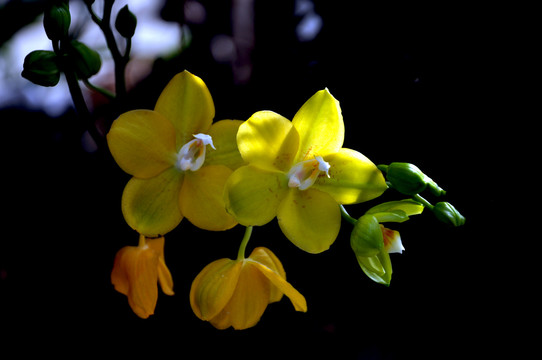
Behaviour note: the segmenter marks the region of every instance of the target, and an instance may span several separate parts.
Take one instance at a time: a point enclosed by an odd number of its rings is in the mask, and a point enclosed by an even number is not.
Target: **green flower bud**
[[[101,65],[101,59],[99,53],[78,41],[72,40],[68,49],[68,60],[70,65],[75,70],[76,74],[79,79],[87,79],[99,72]]]
[[[450,203],[446,202],[440,202],[434,205],[432,210],[436,217],[441,221],[452,226],[458,227],[464,225],[465,221],[465,217],[462,216]]]
[[[389,166],[380,164],[379,168],[381,171],[386,172],[386,179],[390,182],[392,187],[403,194],[412,196],[420,193],[429,187],[430,192],[437,196],[445,194],[445,191],[438,186],[434,181],[427,176],[415,165],[408,163],[393,162]]]
[[[71,15],[70,15],[68,2],[61,1],[54,4],[50,6],[45,10],[44,15],[43,23],[46,34],[49,39],[54,41],[63,39],[67,38],[70,25],[71,21]]]
[[[128,5],[125,5],[119,12],[116,19],[115,24],[116,29],[122,36],[126,38],[130,38],[134,36],[135,31],[137,23],[137,19],[135,15],[128,10]]]
[[[51,51],[37,50],[31,52],[25,57],[23,67],[22,76],[28,80],[38,85],[45,86],[55,86],[59,82],[60,76],[60,71],[58,66],[57,55]]]
[[[378,255],[384,246],[382,231],[378,220],[374,215],[367,214],[360,217],[354,226],[350,240],[352,248],[356,256],[367,257]]]

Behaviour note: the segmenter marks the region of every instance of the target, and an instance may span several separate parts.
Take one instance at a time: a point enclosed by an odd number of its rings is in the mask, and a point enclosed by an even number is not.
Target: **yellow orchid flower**
[[[168,295],[173,295],[173,282],[172,277],[165,263],[164,256],[164,237],[150,239],[140,234],[139,246],[127,246],[118,251],[115,258],[114,265],[111,275],[111,281],[117,291],[127,296],[129,304],[135,314],[142,318],[147,318],[154,313],[158,297],[158,284],[159,282],[163,292]]]
[[[341,217],[339,204],[353,204],[369,200],[381,195],[387,188],[383,175],[371,161],[359,152],[342,147],[344,139],[344,126],[339,102],[326,89],[316,93],[304,104],[291,121],[272,111],[261,111],[254,114],[238,128],[237,141],[240,153],[247,164],[234,171],[226,183],[225,201],[228,212],[233,215],[240,224],[247,226],[264,225],[276,216],[283,233],[298,247],[310,253],[318,253],[326,250],[335,240],[340,229]]]
[[[223,189],[227,178],[243,161],[236,147],[236,134],[241,120],[224,120],[212,123],[215,112],[213,100],[204,82],[198,77],[185,70],[173,78],[162,92],[153,110],[138,110],[128,111],[115,120],[107,137],[109,148],[115,160],[122,169],[133,176],[126,186],[122,196],[122,210],[127,223],[141,234],[151,237],[162,235],[174,229],[184,217],[198,227],[208,230],[225,230],[237,225],[235,219],[226,213],[223,200]]]
[[[289,297],[296,311],[307,312],[306,300],[291,284],[286,281],[286,274],[280,261],[269,249],[262,247],[256,248],[248,258],[244,258],[244,249],[243,245],[236,260],[225,258],[217,260],[209,264],[197,275],[192,284],[190,294],[190,304],[195,315],[202,320],[209,321],[216,329],[225,329],[231,326],[237,330],[247,329],[255,325],[263,314],[268,304],[279,301],[284,294]]]

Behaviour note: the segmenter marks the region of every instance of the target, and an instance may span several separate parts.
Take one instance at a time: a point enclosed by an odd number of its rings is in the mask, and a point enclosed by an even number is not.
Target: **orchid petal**
[[[126,172],[139,178],[147,178],[154,177],[174,164],[176,151],[174,129],[170,122],[157,112],[146,110],[134,110],[123,114],[113,122],[111,129],[107,136],[108,144],[112,155],[119,166]]]
[[[286,274],[284,269],[280,261],[272,251],[263,247],[259,247],[254,249],[249,258],[254,261],[259,263],[265,266],[277,274],[286,281]],[[270,296],[269,303],[277,302],[281,300],[283,293],[278,287],[272,285]]]
[[[324,156],[328,154],[337,152],[342,146],[344,141],[344,125],[341,111],[339,103],[330,93],[327,89],[318,92],[309,99],[297,112],[292,121],[293,124],[300,136],[299,149],[295,159],[295,163],[313,158],[315,155]]]
[[[181,190],[182,182],[182,174],[178,172],[174,167],[151,179],[141,179],[133,178],[127,183],[122,196],[122,211],[125,219],[128,225],[140,233],[149,237],[154,237],[165,234],[173,229],[179,224],[183,217],[179,207],[179,194]]]
[[[202,229],[209,230],[220,231],[229,229],[233,227],[237,224],[236,220],[226,212],[223,195],[225,183],[233,171],[225,166],[219,165],[205,166],[195,172],[189,172],[184,175],[184,182],[180,194],[180,209],[182,214],[194,225]]]
[[[345,148],[341,148],[338,152],[325,156],[324,159],[330,164],[329,177],[324,176],[320,176],[312,187],[329,194],[340,204],[355,204],[373,199],[381,195],[387,188],[386,182],[380,170],[367,158],[359,152]]]
[[[287,178],[284,173],[262,170],[254,166],[248,165],[239,168],[230,176],[226,183],[225,190],[225,205],[228,212],[234,216],[239,223],[245,226],[258,226],[266,224],[274,218],[277,214],[277,208],[287,192]]]
[[[224,165],[234,170],[245,164],[239,151],[236,138],[239,127],[243,122],[239,120],[220,120],[222,121],[214,122],[207,134],[212,137],[216,150],[208,151],[206,155],[205,166],[212,165]]]
[[[319,253],[327,250],[335,240],[339,232],[341,221],[340,209],[336,201],[329,195],[318,190],[310,189],[304,191],[300,191],[296,189],[291,189],[278,208],[277,216],[280,227],[287,238],[295,245],[307,252],[312,253]]]
[[[299,136],[296,130],[290,121],[279,114],[269,111],[259,111],[254,114],[246,121],[239,128],[237,139],[239,150],[245,162],[263,169],[287,172],[291,165],[298,148]]]
[[[215,114],[215,110],[213,100],[209,91],[203,80],[187,71],[183,71],[175,76],[167,85],[162,92],[157,101],[154,110],[161,114],[171,122],[176,130],[177,148],[179,148],[192,139],[194,134],[203,133],[207,133]]]
[[[286,279],[279,274],[268,267],[260,263],[255,261],[251,261],[250,258],[247,261],[251,263],[251,265],[257,268],[278,290],[286,295],[290,300],[294,306],[296,311],[307,312],[307,304],[305,299],[303,295],[296,290],[291,284],[286,281]]]
[[[190,294],[190,304],[195,315],[202,320],[208,321],[216,317],[224,308],[230,300],[236,288],[242,268],[242,263],[230,259],[224,258],[215,261],[206,266],[197,276],[192,283]]]

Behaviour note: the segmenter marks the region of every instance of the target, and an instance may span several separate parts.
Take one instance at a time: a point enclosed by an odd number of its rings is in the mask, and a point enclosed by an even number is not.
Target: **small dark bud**
[[[115,22],[115,26],[117,30],[123,37],[127,38],[131,38],[134,36],[137,23],[137,19],[135,15],[128,10],[128,5],[125,5],[119,12]]]
[[[23,67],[22,76],[35,84],[49,87],[57,85],[60,78],[60,71],[58,66],[57,55],[51,51],[37,50],[31,52],[25,57]]]

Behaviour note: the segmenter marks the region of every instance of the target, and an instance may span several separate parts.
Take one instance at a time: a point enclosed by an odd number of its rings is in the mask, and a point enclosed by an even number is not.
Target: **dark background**
[[[56,119],[20,108],[1,109],[4,180],[2,235],[0,242],[1,287],[0,340],[5,346],[23,340],[17,348],[20,355],[36,351],[54,355],[141,355],[209,358],[214,355],[258,358],[294,354],[307,358],[381,359],[426,358],[481,358],[516,347],[508,321],[517,317],[506,312],[509,303],[503,299],[513,281],[510,260],[503,265],[493,251],[500,246],[496,238],[506,235],[500,225],[508,219],[499,211],[507,188],[515,186],[517,169],[509,157],[507,145],[514,138],[511,118],[517,108],[510,95],[519,89],[513,85],[521,69],[510,65],[520,55],[510,21],[516,16],[505,9],[479,5],[363,2],[337,1],[314,1],[316,11],[323,19],[323,28],[314,40],[300,43],[294,33],[300,17],[294,15],[294,1],[256,1],[254,47],[251,54],[252,74],[248,82],[237,84],[229,64],[215,62],[208,47],[214,34],[231,34],[231,2],[200,1],[208,10],[205,24],[189,24],[193,35],[192,45],[174,59],[157,59],[152,75],[131,91],[126,108],[152,108],[160,92],[173,75],[186,69],[204,79],[215,101],[217,120],[227,118],[247,119],[254,111],[268,109],[291,119],[302,104],[317,91],[327,87],[341,103],[346,129],[345,146],[361,151],[378,165],[396,161],[413,162],[449,192],[444,199],[455,205],[468,220],[463,228],[450,228],[436,221],[429,212],[398,226],[406,251],[401,255],[391,255],[394,272],[390,288],[371,282],[361,271],[349,246],[350,224],[344,223],[339,237],[329,251],[318,255],[304,254],[285,239],[275,221],[254,231],[248,251],[257,246],[267,246],[281,259],[292,285],[308,299],[308,313],[296,313],[287,298],[268,307],[257,327],[245,331],[219,330],[193,316],[188,299],[191,281],[205,265],[218,258],[235,257],[244,230],[240,226],[225,233],[206,232],[193,227],[187,220],[166,237],[165,259],[174,277],[176,296],[160,295],[155,314],[145,321],[133,315],[125,296],[114,291],[109,278],[115,254],[122,246],[137,244],[137,234],[126,226],[119,208],[122,190],[128,178],[106,154],[84,152],[79,141],[85,129],[72,111]],[[182,1],[168,1],[165,20],[184,22]],[[106,124],[114,119],[110,107],[96,108],[97,117],[105,115]],[[358,218],[372,203],[347,207]],[[389,190],[380,200],[397,200],[402,196]],[[30,16],[38,7],[17,9]],[[497,119],[506,119],[508,125],[500,125]]]

